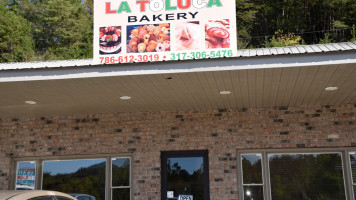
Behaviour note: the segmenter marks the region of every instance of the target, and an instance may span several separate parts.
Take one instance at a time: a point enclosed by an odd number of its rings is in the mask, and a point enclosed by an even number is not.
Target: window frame
[[[262,164],[263,192],[264,200],[272,200],[271,187],[270,176],[269,159],[268,155],[273,154],[325,154],[336,153],[341,154],[342,173],[343,173],[345,193],[346,200],[356,200],[354,197],[354,191],[353,190],[352,175],[350,157],[350,152],[356,152],[356,148],[303,148],[299,149],[257,149],[241,150],[237,150],[238,187],[238,191],[240,191],[238,194],[239,199],[244,200],[244,188],[243,179],[242,162],[241,155],[252,154],[262,154]]]
[[[356,200],[355,196],[356,195],[356,191],[354,191],[353,187],[354,189],[354,185],[356,189],[356,180],[353,180],[353,176],[352,171],[351,162],[350,155],[352,154],[356,154],[356,150],[351,150],[347,152],[348,162],[348,166],[350,167],[348,171],[349,171],[350,182],[350,186],[351,188],[350,187],[352,197],[354,197],[355,199],[353,200]]]
[[[263,169],[264,169],[264,162],[263,157],[264,157],[262,153],[244,153],[240,155],[241,169],[239,170],[241,175],[241,180],[242,186],[240,191],[243,191],[245,186],[262,186],[263,191],[263,195],[265,195],[265,189],[264,185],[266,180],[264,175],[265,173]],[[261,173],[262,183],[258,184],[250,184],[244,183],[243,178],[243,174],[242,159],[242,155],[260,155],[261,157],[261,169],[262,175]],[[242,199],[244,196],[243,192],[242,192]]]
[[[121,156],[119,157],[110,157],[110,183],[109,185],[110,199],[112,199],[113,190],[118,189],[130,189],[130,199],[132,199],[132,158],[128,156]],[[130,167],[129,182],[129,186],[113,186],[112,183],[112,163],[113,159],[117,159],[118,158],[129,158],[130,160]]]
[[[105,200],[111,200],[112,198],[111,194],[112,186],[111,188],[112,174],[111,167],[113,158],[130,158],[130,187],[129,185],[130,193],[130,200],[133,196],[133,168],[132,163],[133,155],[128,153],[125,154],[114,154],[92,155],[87,155],[65,156],[53,156],[31,157],[12,158],[12,163],[10,183],[10,189],[15,190],[16,184],[16,177],[18,165],[18,162],[31,162],[35,161],[36,165],[35,184],[35,190],[42,190],[43,180],[43,168],[44,162],[49,161],[56,161],[75,160],[79,160],[102,159],[106,159],[105,180]]]

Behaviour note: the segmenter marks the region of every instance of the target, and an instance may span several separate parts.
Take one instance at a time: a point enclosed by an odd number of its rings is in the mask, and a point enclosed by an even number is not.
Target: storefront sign
[[[20,169],[22,170],[18,170],[17,174],[17,178],[16,185],[21,185],[34,186],[35,182],[35,170],[31,170],[31,169],[28,170],[24,169]]]
[[[229,0],[134,0],[126,1],[110,0],[104,1],[94,0],[94,63],[99,64],[141,62],[150,62],[168,60],[181,60],[210,58],[229,57],[235,56],[237,52],[235,1]]]
[[[179,195],[178,198],[178,200],[193,200],[193,195]]]

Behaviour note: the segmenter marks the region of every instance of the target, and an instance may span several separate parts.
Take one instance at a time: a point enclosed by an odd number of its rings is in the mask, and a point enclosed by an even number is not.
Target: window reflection
[[[87,194],[93,196],[98,200],[105,200],[105,181],[106,159],[92,159],[90,160],[73,160],[51,161],[45,161],[43,164],[43,184],[42,189],[47,190],[53,190],[60,191],[66,193],[78,193]]]
[[[116,158],[112,160],[112,186],[130,186],[130,158]]]
[[[262,165],[261,163],[262,159],[262,155],[260,154],[255,154],[251,155],[247,154],[248,155],[242,155],[241,158],[242,156],[243,183],[246,184],[251,184],[255,183],[255,184],[259,183],[259,184],[263,183],[262,178]]]
[[[292,200],[322,199],[345,200],[345,193],[343,176],[342,167],[341,154],[270,154],[269,156],[271,191],[273,200],[283,200],[287,199]]]
[[[244,186],[244,200],[263,200],[263,186]]]
[[[113,158],[112,161],[112,200],[129,200],[130,198],[130,167],[131,163],[130,162],[130,158]]]
[[[204,168],[203,157],[183,157],[179,158],[167,158],[167,191],[174,191],[174,196],[178,196],[180,194],[193,195],[194,200],[204,200]]]

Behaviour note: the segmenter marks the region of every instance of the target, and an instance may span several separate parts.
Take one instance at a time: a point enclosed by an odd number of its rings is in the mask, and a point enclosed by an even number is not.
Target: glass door
[[[208,151],[186,151],[182,152],[162,152],[161,163],[162,161],[162,196],[161,194],[163,200],[184,199],[205,200],[209,200],[209,188]]]

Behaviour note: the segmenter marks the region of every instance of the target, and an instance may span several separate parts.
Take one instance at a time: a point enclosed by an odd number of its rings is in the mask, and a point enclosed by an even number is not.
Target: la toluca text
[[[218,7],[222,7],[223,5],[220,0],[136,0],[136,4],[131,5],[126,1],[121,1],[118,5],[117,10],[111,2],[105,2],[105,14],[113,14],[132,13],[132,6],[137,7],[142,14],[134,13],[136,15],[128,16],[127,21],[128,23],[143,22],[157,22],[161,21],[186,20],[191,20],[196,19],[199,13],[198,11],[190,12],[172,13],[164,14],[150,15],[146,15],[145,12],[149,11],[153,12],[174,11],[178,10],[197,9],[211,8]]]

